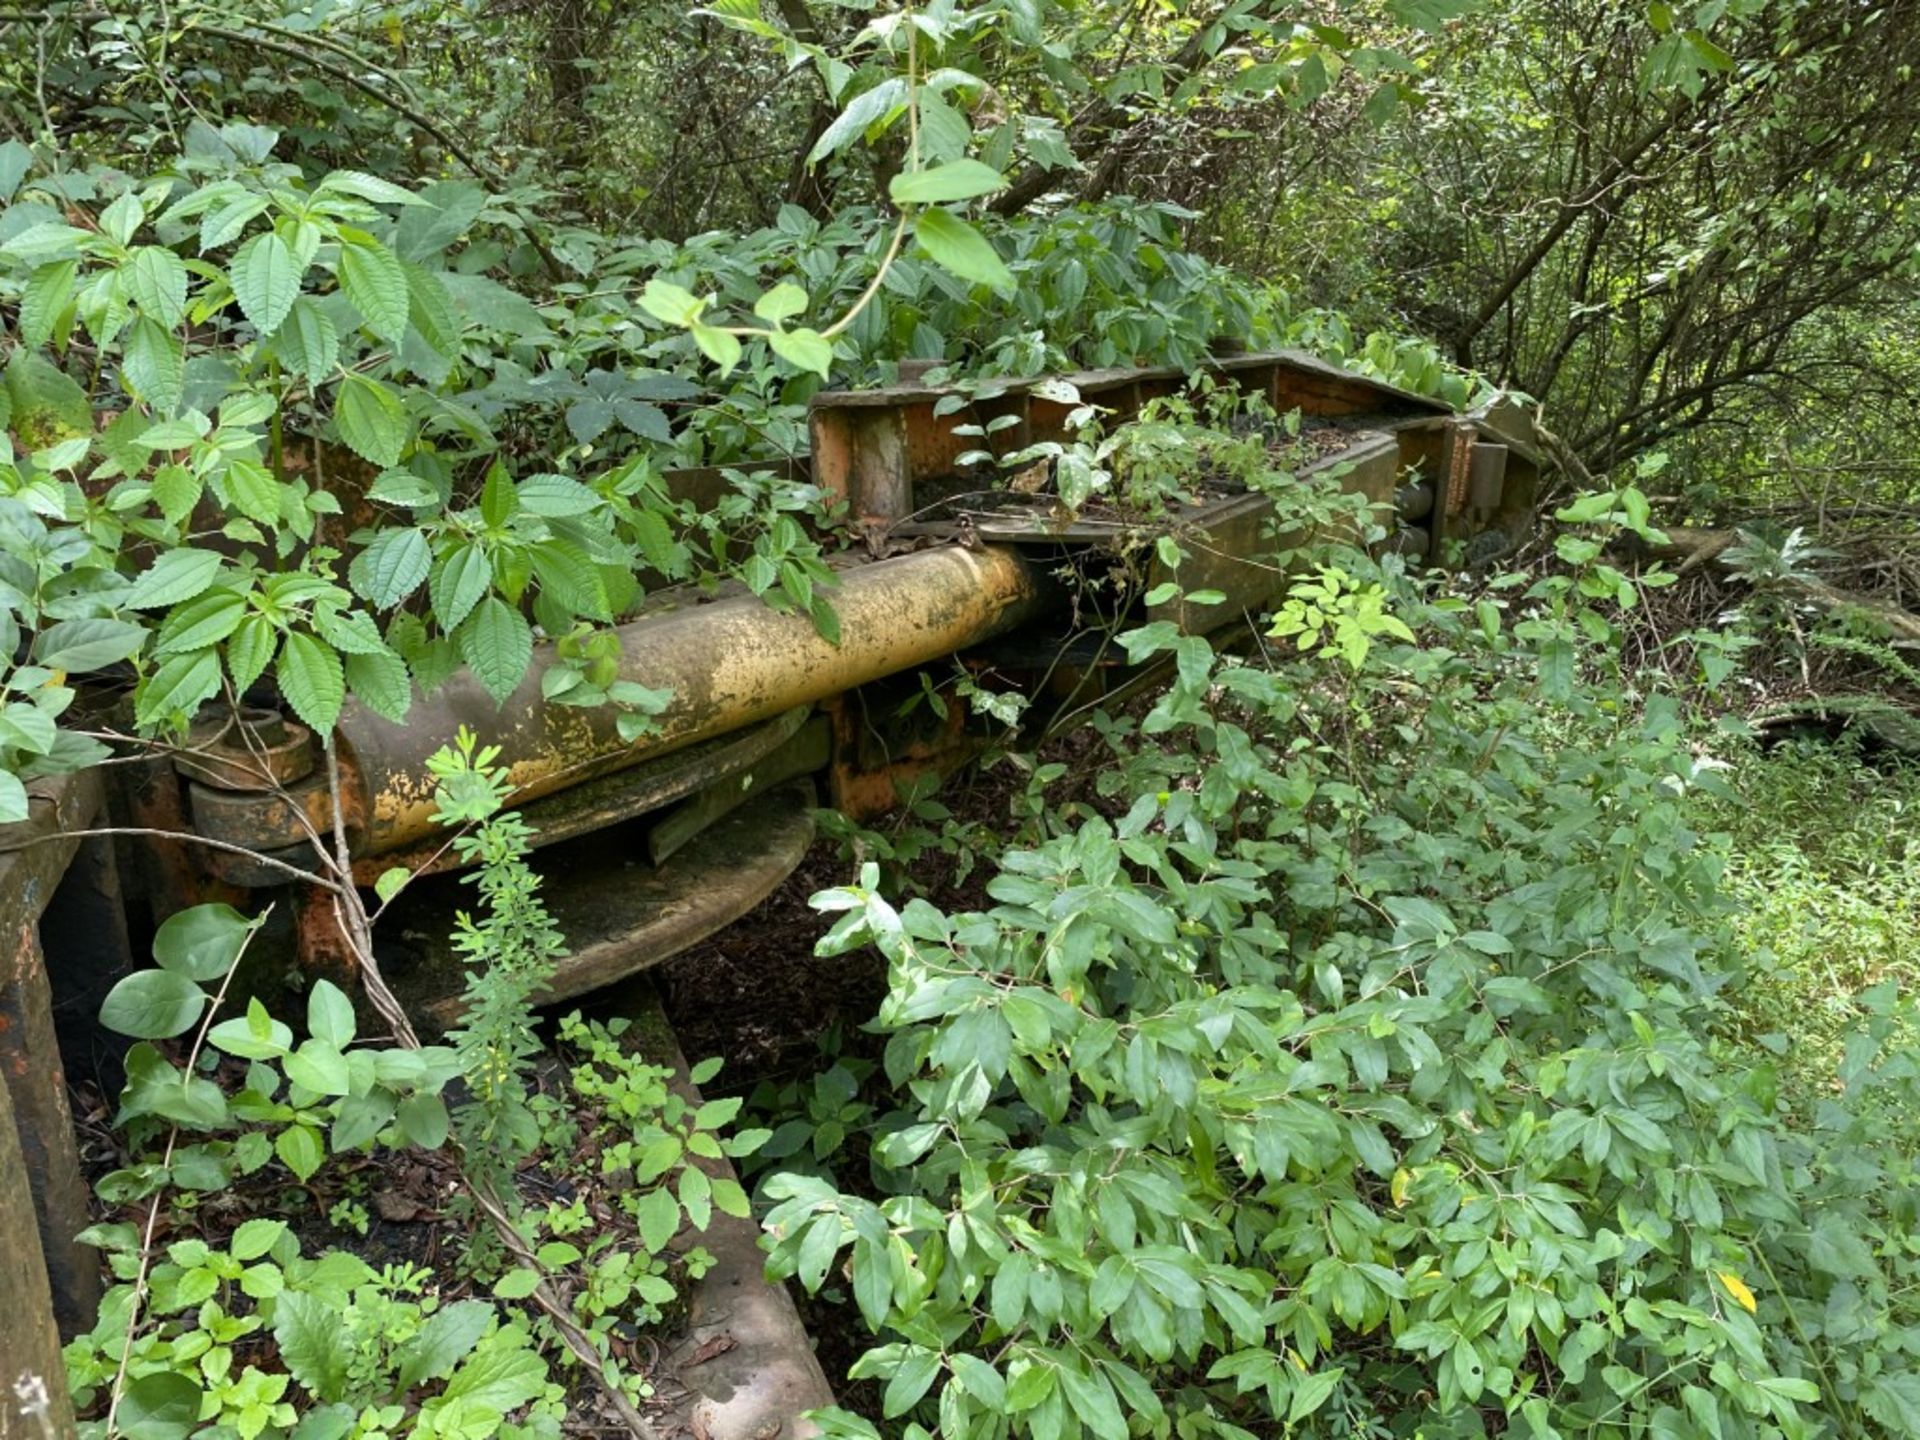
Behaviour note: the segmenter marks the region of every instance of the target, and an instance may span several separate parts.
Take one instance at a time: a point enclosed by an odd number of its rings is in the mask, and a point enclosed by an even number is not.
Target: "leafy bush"
[[[819,1290],[840,1267],[877,1342],[854,1370],[884,1381],[883,1415],[948,1435],[1301,1435],[1765,1438],[1913,1433],[1911,1196],[1913,1064],[1879,1051],[1886,1024],[1852,1043],[1845,1089],[1806,1132],[1781,1124],[1773,1072],[1716,1038],[1727,1011],[1725,852],[1696,826],[1697,795],[1714,783],[1672,704],[1622,702],[1605,606],[1631,595],[1588,535],[1565,536],[1567,575],[1450,598],[1349,555],[1287,606],[1294,643],[1238,660],[1157,624],[1123,637],[1132,658],[1170,657],[1177,678],[1141,720],[1105,722],[1113,753],[1098,782],[1112,809],[1000,858],[987,910],[947,915],[921,899],[897,909],[875,890],[876,871],[815,903],[841,913],[822,950],[878,945],[892,984],[879,1018],[894,1109],[877,1124],[869,1187],[796,1172],[767,1181],[773,1270]],[[1632,491],[1567,512],[1580,525],[1645,529],[1645,501]],[[835,1413],[834,1433],[874,1434],[870,1421]]]

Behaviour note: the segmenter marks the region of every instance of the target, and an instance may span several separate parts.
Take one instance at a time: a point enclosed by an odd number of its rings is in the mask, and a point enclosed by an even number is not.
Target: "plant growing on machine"
[[[509,789],[493,753],[464,731],[432,760],[437,812],[483,903],[459,918],[456,945],[469,959],[464,1021],[444,1045],[420,1045],[402,1025],[393,1044],[369,1044],[346,995],[324,978],[309,988],[303,1039],[251,997],[242,1016],[216,1019],[258,926],[225,905],[204,905],[172,916],[155,936],[156,967],[124,977],[104,1000],[102,1023],[133,1038],[119,1117],[137,1147],[167,1133],[164,1151],[104,1177],[101,1197],[113,1206],[146,1203],[144,1223],[99,1227],[88,1237],[109,1251],[123,1279],[90,1335],[68,1357],[82,1402],[105,1393],[104,1431],[173,1440],[205,1422],[236,1427],[243,1437],[299,1423],[308,1440],[372,1433],[488,1437],[506,1412],[545,1392],[545,1349],[556,1336],[631,1399],[646,1391],[642,1377],[622,1378],[608,1363],[613,1327],[657,1322],[676,1296],[675,1277],[711,1263],[697,1247],[677,1256],[668,1249],[684,1224],[704,1231],[714,1210],[745,1217],[748,1201],[735,1181],[703,1172],[700,1162],[750,1153],[765,1133],[725,1134],[738,1100],[692,1105],[668,1083],[672,1071],[626,1052],[615,1028],[564,1021],[562,1040],[580,1048],[560,1106],[535,1102],[529,1062],[538,1049],[531,1007],[564,943],[540,900],[524,822],[503,809]],[[481,1302],[461,1302],[440,1319],[419,1275],[376,1275],[355,1257],[335,1252],[302,1263],[283,1222],[247,1221],[223,1254],[206,1238],[157,1243],[165,1200],[226,1190],[278,1159],[301,1186],[311,1184],[328,1156],[377,1148],[438,1150],[451,1140],[494,1237],[470,1256],[502,1303],[535,1298],[545,1312],[523,1323]],[[515,1171],[545,1142],[563,1157],[584,1116],[602,1183],[628,1221],[574,1245],[565,1216],[522,1210]],[[577,1269],[572,1304],[562,1309],[550,1277]],[[441,1092],[457,1076],[469,1096],[450,1116]],[[447,1378],[439,1398],[407,1400],[412,1386]],[[234,1346],[264,1364],[276,1353],[287,1373],[235,1361]],[[396,869],[376,887],[384,901],[408,879]],[[259,1304],[250,1315],[232,1311],[233,1287]],[[184,1057],[161,1048],[191,1034]],[[381,984],[371,953],[362,958],[371,984]]]

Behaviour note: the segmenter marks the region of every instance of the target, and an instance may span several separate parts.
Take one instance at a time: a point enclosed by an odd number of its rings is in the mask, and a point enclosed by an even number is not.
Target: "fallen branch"
[[[1857,611],[1877,621],[1902,642],[1920,645],[1920,615],[1893,604],[1833,585],[1814,576],[1790,575],[1774,577],[1767,582],[1816,609],[1828,613]],[[1710,565],[1726,567],[1726,554],[1741,540],[1738,530],[1685,527],[1667,527],[1667,544],[1638,546],[1639,552],[1653,559],[1676,563],[1682,574]]]

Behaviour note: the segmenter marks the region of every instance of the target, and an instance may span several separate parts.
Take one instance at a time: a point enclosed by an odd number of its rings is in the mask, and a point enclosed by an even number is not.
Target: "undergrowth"
[[[1746,1038],[1775,1055],[1788,1075],[1787,1102],[1801,1111],[1840,1088],[1847,1041],[1863,1022],[1888,1005],[1894,992],[1911,995],[1920,976],[1920,842],[1913,829],[1920,812],[1920,763],[1893,757],[1869,764],[1854,747],[1810,740],[1735,755],[1731,779],[1736,798],[1713,806],[1710,821],[1730,835],[1727,889],[1740,903],[1733,925],[1750,974],[1734,1005]]]

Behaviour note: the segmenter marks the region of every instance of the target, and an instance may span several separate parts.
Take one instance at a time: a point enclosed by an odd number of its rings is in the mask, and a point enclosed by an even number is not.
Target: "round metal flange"
[[[249,707],[236,715],[228,712],[196,721],[189,733],[188,750],[175,756],[175,769],[186,778],[226,791],[259,793],[282,789],[310,776],[315,768],[313,738],[309,729],[271,710]]]

